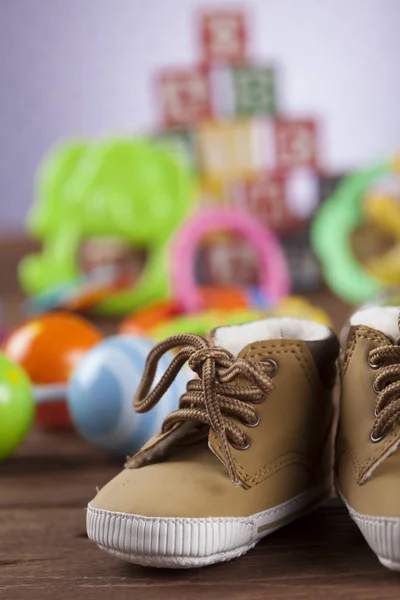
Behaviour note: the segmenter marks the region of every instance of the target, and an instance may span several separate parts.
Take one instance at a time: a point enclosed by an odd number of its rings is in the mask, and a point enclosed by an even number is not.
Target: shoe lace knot
[[[168,433],[175,425],[190,421],[196,421],[208,426],[214,431],[219,443],[227,469],[233,483],[240,483],[232,455],[232,448],[245,449],[249,446],[249,440],[240,426],[231,419],[236,418],[245,426],[257,426],[259,417],[253,405],[262,401],[273,388],[271,365],[273,361],[267,359],[264,363],[234,357],[228,350],[214,345],[204,337],[194,334],[178,334],[170,337],[157,344],[149,353],[143,374],[134,399],[134,409],[140,413],[147,412],[157,404],[168,389],[186,362],[197,377],[187,383],[186,390],[180,398],[179,407],[165,418],[161,428],[162,433]],[[153,388],[158,362],[165,353],[173,349],[178,350],[165,372]]]

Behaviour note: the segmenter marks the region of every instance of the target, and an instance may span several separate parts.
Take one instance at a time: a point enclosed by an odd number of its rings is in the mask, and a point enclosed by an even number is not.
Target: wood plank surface
[[[245,556],[231,562],[206,568],[183,571],[149,569],[123,563],[104,554],[87,539],[85,531],[85,506],[97,490],[120,470],[121,465],[92,448],[73,433],[53,434],[33,431],[12,458],[0,465],[0,600],[80,600],[213,599],[362,600],[394,600],[400,597],[400,576],[382,568],[338,499],[332,497],[315,513],[267,537]],[[21,317],[21,301],[15,277],[11,269],[4,275],[7,264],[14,269],[17,261],[11,256],[5,258],[2,246],[0,261],[0,290],[8,327],[16,326]],[[310,298],[328,310],[337,329],[341,328],[351,309],[323,291]],[[110,323],[101,323],[105,330],[112,330]],[[26,243],[21,242],[21,248],[26,249]]]

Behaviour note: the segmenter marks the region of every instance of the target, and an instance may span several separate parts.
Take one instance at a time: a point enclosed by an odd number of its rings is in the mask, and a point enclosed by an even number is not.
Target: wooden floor
[[[117,473],[121,466],[96,451],[72,434],[52,435],[34,431],[11,459],[0,465],[0,600],[96,600],[213,598],[240,599],[312,599],[393,600],[400,597],[400,577],[382,568],[339,501],[333,497],[314,514],[264,539],[256,548],[243,557],[231,562],[197,570],[171,571],[143,568],[122,563],[105,555],[87,539],[85,531],[85,506],[101,486]],[[314,298],[330,310],[336,325],[341,326],[349,309],[324,293]],[[11,326],[18,318],[19,296],[12,291],[4,295],[6,319]]]
[[[245,556],[231,562],[197,570],[173,571],[143,568],[123,563],[107,556],[85,537],[85,505],[95,494],[96,486],[100,487],[119,471],[120,466],[91,449],[72,435],[45,435],[34,432],[17,454],[0,468],[0,599],[5,600],[32,600],[151,599],[221,598],[232,599],[311,599],[394,600],[400,597],[400,577],[382,568],[339,501],[332,498],[314,514],[295,523],[266,538]]]

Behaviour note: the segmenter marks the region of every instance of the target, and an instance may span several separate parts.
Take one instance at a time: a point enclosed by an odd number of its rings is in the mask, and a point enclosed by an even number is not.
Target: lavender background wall
[[[197,59],[194,20],[195,9],[212,5],[198,0],[0,0],[0,232],[22,229],[25,215],[33,196],[32,184],[35,167],[45,151],[62,137],[69,136],[139,131],[156,123],[156,113],[151,93],[151,76],[157,68],[168,65],[190,64]],[[245,4],[252,10],[254,28],[253,53],[255,57],[273,60],[281,65],[282,107],[289,114],[316,114],[324,119],[325,163],[329,169],[349,168],[391,153],[400,147],[400,0],[254,0]]]

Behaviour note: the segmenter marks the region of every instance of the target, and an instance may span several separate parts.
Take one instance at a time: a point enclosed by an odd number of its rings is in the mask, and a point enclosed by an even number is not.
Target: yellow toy
[[[380,232],[388,238],[392,238],[392,242],[388,250],[378,256],[373,257],[366,261],[365,266],[370,273],[381,280],[386,284],[392,285],[400,283],[400,198],[391,193],[378,192],[370,193],[364,198],[364,211],[367,221],[377,227]]]

